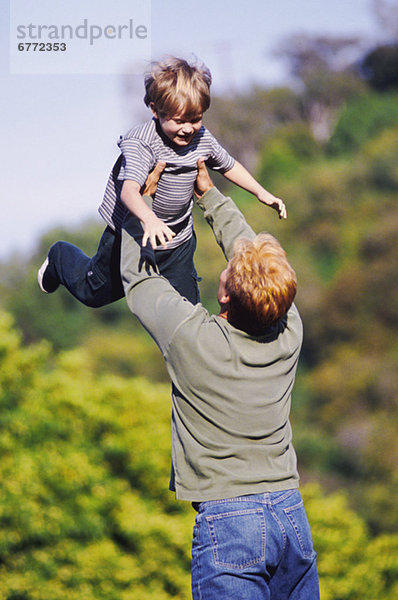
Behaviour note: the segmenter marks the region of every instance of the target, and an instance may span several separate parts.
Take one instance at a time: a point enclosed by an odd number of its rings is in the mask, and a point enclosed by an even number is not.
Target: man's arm
[[[196,182],[195,191],[197,198],[197,203],[204,213],[204,217],[212,228],[217,242],[222,249],[227,260],[231,258],[233,254],[235,241],[240,238],[254,239],[256,234],[247,223],[244,216],[231,199],[224,196],[213,185],[209,176],[203,159],[199,159],[198,164],[198,174]]]
[[[150,245],[142,246],[143,233],[142,223],[133,214],[129,214],[124,221],[122,231],[121,264],[121,274],[128,306],[132,312],[154,339],[161,351],[165,352],[176,329],[186,319],[197,309],[179,294],[165,278],[158,275],[156,270],[154,252]],[[149,176],[144,194],[153,194],[156,189],[156,185],[164,166],[158,164]],[[150,207],[151,199],[144,195],[144,199]]]
[[[196,311],[203,311],[203,316],[208,314],[201,305],[194,306],[180,295],[165,278],[156,273],[154,252],[150,246],[142,246],[143,229],[139,219],[130,213],[124,222],[122,231],[121,272],[127,303],[130,309],[154,339],[162,351],[165,352],[177,328]],[[231,199],[223,196],[212,184],[203,161],[198,161],[198,173],[195,192],[205,217],[213,229],[216,239],[222,248],[227,259],[231,258],[235,240],[242,237],[253,239],[256,235],[246,222],[245,218]],[[156,188],[156,176],[158,180],[162,170],[158,165],[151,174],[144,193],[152,194]]]

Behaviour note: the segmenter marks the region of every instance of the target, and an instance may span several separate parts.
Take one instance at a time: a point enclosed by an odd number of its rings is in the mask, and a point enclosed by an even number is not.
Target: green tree
[[[393,93],[385,94],[381,96],[373,93],[364,95],[349,102],[342,112],[327,147],[332,154],[343,154],[357,151],[369,140],[379,135],[382,131],[398,124],[398,95]]]
[[[368,53],[364,58],[361,64],[361,69],[363,76],[372,88],[381,92],[398,88],[398,44],[387,45],[379,46]]]
[[[318,486],[307,486],[303,492],[304,501],[311,525],[315,548],[318,554],[318,566],[322,600],[394,600],[398,591],[398,535],[387,535],[372,539],[369,534],[363,521],[350,509],[346,495],[341,492],[324,496]]]
[[[140,378],[129,379],[108,375],[96,376],[88,353],[80,349],[61,353],[55,360],[47,343],[25,347],[7,314],[0,313],[0,597],[6,600],[149,600],[190,599],[190,543],[194,512],[188,503],[177,503],[166,489],[170,466],[170,386],[152,384]],[[364,522],[348,505],[347,497],[342,493],[325,496],[318,486],[305,486],[303,492],[318,558],[323,600],[395,600],[398,589],[398,535],[385,535],[372,538]]]
[[[4,599],[55,600],[63,598],[107,599],[189,598],[189,548],[192,510],[189,506],[176,504],[167,489],[167,476],[170,470],[169,415],[169,386],[150,385],[142,380],[123,380],[114,376],[96,377],[91,369],[90,357],[82,349],[60,354],[54,365],[47,343],[23,348],[19,335],[11,327],[9,318],[2,313],[0,323],[0,595]]]
[[[278,127],[274,132],[271,139],[265,143],[260,155],[258,173],[259,179],[267,186],[277,178],[294,178],[298,174],[300,167],[304,164],[317,159],[322,152],[320,145],[315,141],[310,129],[306,124],[302,122],[291,123]]]

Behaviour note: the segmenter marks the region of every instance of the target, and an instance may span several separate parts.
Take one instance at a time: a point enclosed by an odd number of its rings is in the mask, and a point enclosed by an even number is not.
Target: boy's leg
[[[196,236],[194,232],[191,238],[176,248],[171,250],[159,250],[155,251],[156,261],[160,274],[167,278],[177,291],[195,305],[200,302],[200,295],[198,285],[199,278],[196,271],[193,258],[196,247]]]
[[[123,288],[120,275],[120,236],[107,226],[102,236],[96,254],[91,258],[87,256],[77,247],[69,243],[61,241],[54,244],[49,251],[47,267],[42,275],[43,288],[52,291],[57,288],[57,283],[63,284],[73,296],[88,307],[100,307],[117,300],[124,296]],[[46,285],[46,281],[51,283]]]

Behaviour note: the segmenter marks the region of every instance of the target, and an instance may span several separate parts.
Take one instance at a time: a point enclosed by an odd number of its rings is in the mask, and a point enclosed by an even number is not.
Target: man
[[[129,215],[123,227],[121,272],[128,306],[152,336],[162,352],[172,383],[172,475],[170,487],[179,499],[190,501],[197,511],[192,546],[192,591],[194,600],[264,600],[316,600],[319,596],[318,576],[310,529],[298,488],[298,476],[289,420],[291,395],[302,339],[301,319],[293,302],[296,290],[296,277],[279,243],[269,234],[255,235],[231,199],[225,197],[213,186],[203,162],[199,159],[196,193],[200,207],[228,261],[227,267],[220,275],[218,294],[220,313],[211,317],[201,304],[194,305],[183,298],[150,265],[155,263],[152,248],[140,246],[144,229],[135,217]],[[159,166],[147,186],[147,194],[153,193],[162,170]]]

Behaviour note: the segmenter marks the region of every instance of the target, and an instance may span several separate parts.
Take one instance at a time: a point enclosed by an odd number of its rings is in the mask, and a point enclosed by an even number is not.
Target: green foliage
[[[0,597],[6,600],[149,600],[190,599],[190,546],[194,512],[188,503],[177,503],[166,489],[170,467],[170,386],[150,383],[140,378],[129,379],[108,375],[96,376],[89,353],[81,349],[62,353],[54,359],[47,344],[24,347],[8,316],[0,312]],[[371,538],[363,520],[351,510],[343,493],[324,496],[319,487],[305,486],[303,492],[318,557],[322,596],[325,600],[394,600],[398,590],[398,536],[387,535]]]
[[[131,318],[129,325],[121,330],[118,322],[114,327],[106,327],[96,328],[85,336],[84,347],[89,354],[93,367],[98,374],[109,372],[130,377],[136,375],[144,376],[153,381],[169,381],[167,372],[159,350],[150,337],[136,326]]]
[[[303,498],[311,525],[315,548],[318,554],[318,566],[322,600],[390,600],[394,600],[398,591],[398,535],[387,535],[371,539],[362,520],[349,508],[347,497],[341,493],[336,493],[326,497],[322,495],[319,487],[310,485],[303,490]]]
[[[319,146],[315,141],[308,126],[303,123],[286,124],[278,128],[274,133],[271,139],[266,142],[260,155],[259,174],[259,179],[267,185],[276,178],[291,178],[297,175],[299,169],[302,164],[314,159],[319,155],[321,150]]]
[[[387,128],[397,126],[398,122],[398,95],[393,93],[382,95],[378,95],[373,93],[362,96],[351,101],[347,105],[343,110],[338,121],[333,134],[328,144],[328,149],[333,155],[348,153],[356,151],[369,140],[375,137]]]
[[[315,69],[305,75],[304,82],[306,87],[305,96],[306,103],[314,110],[315,106],[321,104],[329,108],[338,108],[346,102],[363,94],[367,91],[363,83],[353,72],[347,71],[334,71],[332,72],[322,69]]]
[[[114,376],[97,377],[92,370],[90,358],[82,349],[60,354],[54,365],[50,367],[50,348],[45,344],[23,348],[18,335],[10,326],[10,319],[2,313],[0,324],[1,355],[0,378],[0,597],[52,600],[64,598],[78,599],[188,598],[189,582],[189,551],[192,508],[176,505],[167,491],[167,477],[170,471],[169,408],[169,386],[150,385],[142,380],[123,380]]]
[[[67,232],[63,230],[57,229],[43,237],[28,264],[24,264],[20,261],[15,261],[10,265],[0,265],[1,281],[7,281],[8,285],[2,284],[1,303],[3,308],[10,310],[16,319],[23,334],[25,341],[29,343],[43,338],[48,340],[58,349],[75,346],[92,324],[88,310],[77,302],[64,290],[60,289],[58,294],[49,295],[43,303],[43,294],[37,284],[37,270],[47,254],[51,244],[60,239],[80,245],[89,254],[95,252],[101,230],[97,227],[89,228],[86,223],[84,230],[88,235],[83,235],[83,229],[79,232]]]
[[[394,191],[398,190],[398,126],[395,127],[384,131],[384,132],[366,145],[363,150],[363,160],[366,165],[370,184],[386,191]]]
[[[264,144],[264,139],[268,138],[276,128],[285,123],[300,122],[304,119],[303,103],[301,97],[289,88],[276,88],[268,90],[258,87],[254,87],[247,92],[226,97],[213,97],[209,112],[206,116],[206,125],[215,136],[220,140],[230,153],[250,169],[256,165],[258,153]]]

